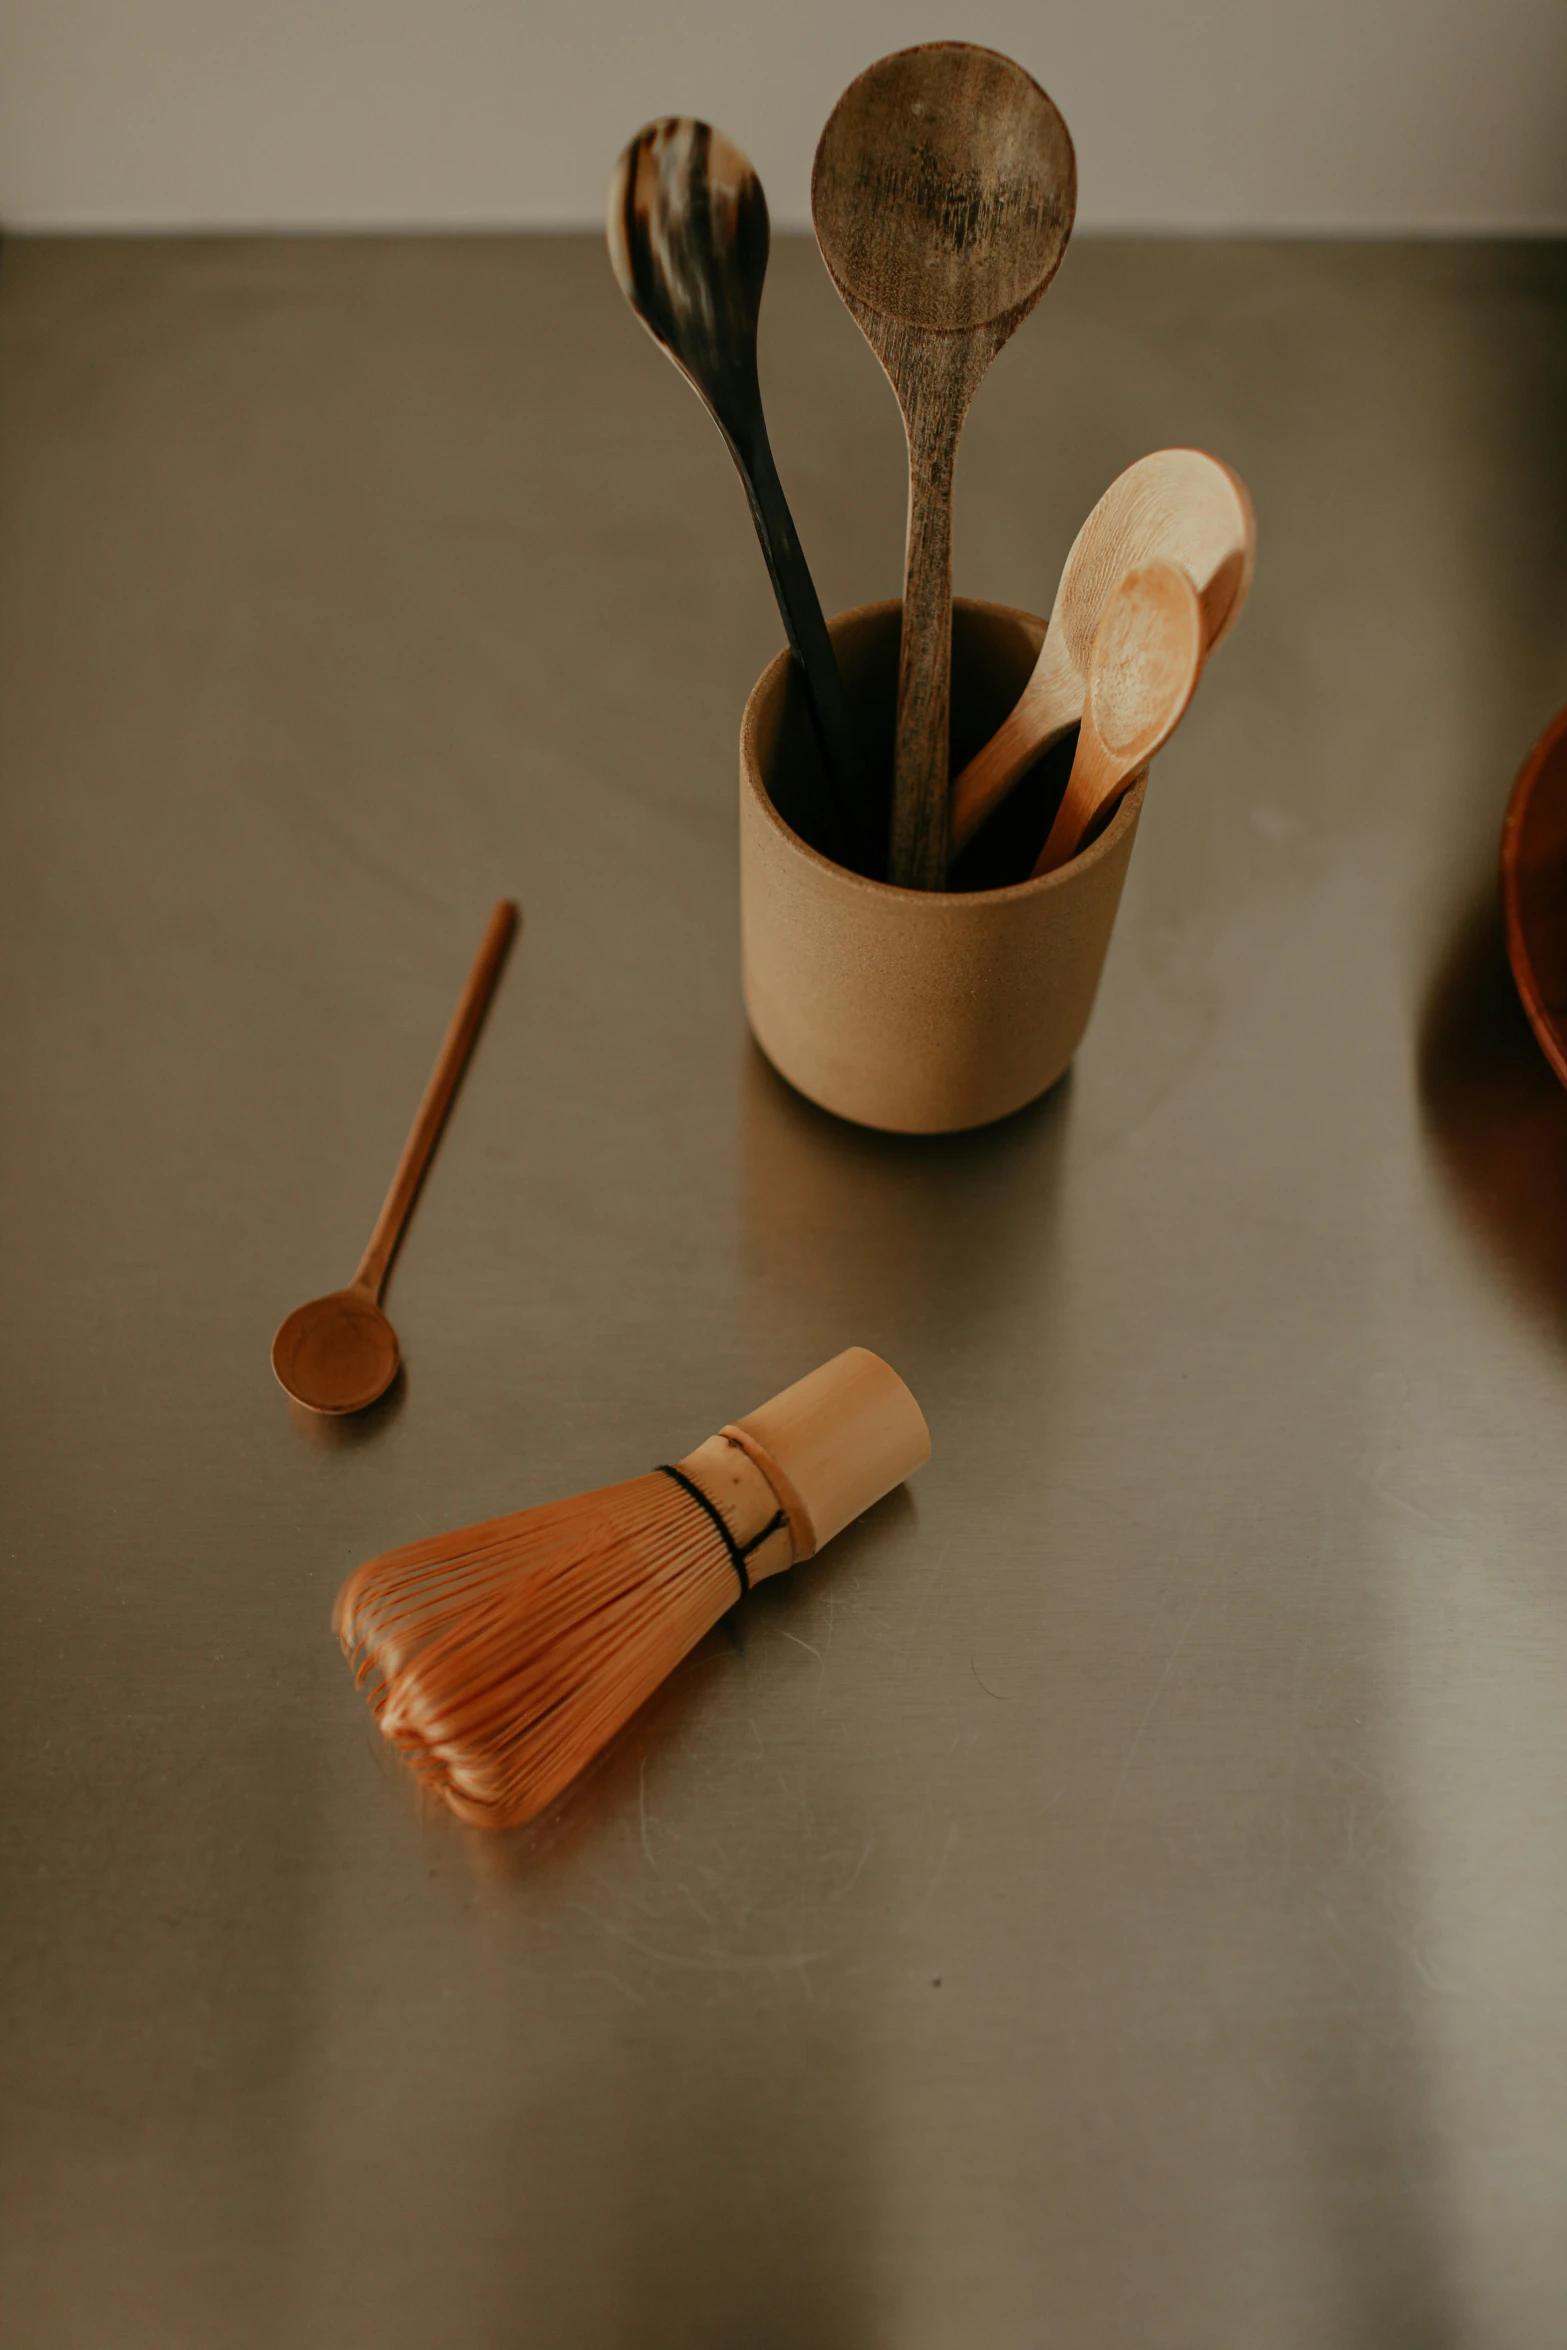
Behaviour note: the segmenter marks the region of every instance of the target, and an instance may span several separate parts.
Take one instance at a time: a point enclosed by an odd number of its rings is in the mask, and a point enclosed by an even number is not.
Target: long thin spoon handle
[[[952,603],[951,569],[952,491],[957,442],[969,388],[959,368],[933,367],[907,412],[910,485],[894,762],[894,797],[887,879],[906,888],[942,889],[947,863]]]
[[[1020,778],[1081,717],[1082,681],[1058,640],[1049,640],[1019,701],[998,730],[955,779],[951,789],[949,855],[956,857]]]
[[[1137,773],[1108,753],[1086,727],[1080,737],[1068,786],[1044,844],[1032,870],[1033,878],[1052,872],[1072,859],[1088,827],[1105,807],[1129,788]]]
[[[805,703],[828,783],[828,821],[843,847],[869,869],[872,853],[859,782],[861,761],[853,720],[821,605],[788,506],[760,415],[740,463],[758,535],[804,695]]]
[[[516,903],[504,899],[495,906],[427,1086],[369,1243],[351,1285],[377,1298],[496,984],[520,915]]]

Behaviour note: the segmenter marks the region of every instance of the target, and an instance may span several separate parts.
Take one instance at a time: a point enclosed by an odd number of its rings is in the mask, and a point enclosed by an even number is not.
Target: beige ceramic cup
[[[1088,1024],[1144,798],[1140,778],[1103,832],[1071,863],[1051,874],[998,887],[919,893],[861,877],[814,851],[778,810],[797,801],[790,780],[814,754],[783,651],[760,677],[746,705],[741,732],[741,898],[743,988],[751,1029],[768,1059],[795,1088],[826,1109],[871,1128],[933,1134],[983,1125],[1015,1111],[1047,1090],[1066,1070]],[[1020,694],[1044,638],[1044,621],[1008,607],[959,599],[953,611],[953,745],[956,764],[987,740]],[[891,746],[900,606],[888,601],[850,611],[829,625],[864,742]]]

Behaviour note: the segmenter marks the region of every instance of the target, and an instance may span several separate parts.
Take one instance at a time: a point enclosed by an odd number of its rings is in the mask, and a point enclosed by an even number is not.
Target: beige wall
[[[718,120],[753,154],[781,225],[803,221],[813,139],[840,86],[876,54],[916,39],[958,34],[1006,49],[1038,75],[1065,112],[1079,145],[1082,225],[1107,227],[1482,230],[1567,228],[1567,0],[1055,0],[986,0],[965,10],[924,0],[606,0],[595,8],[510,0],[118,0],[0,0],[0,222],[11,228],[575,224],[596,220],[610,160],[632,130],[656,112],[691,111]]]

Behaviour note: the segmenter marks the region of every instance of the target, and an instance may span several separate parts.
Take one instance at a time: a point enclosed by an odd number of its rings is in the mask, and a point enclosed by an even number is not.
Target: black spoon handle
[[[735,452],[812,725],[828,787],[826,804],[819,810],[831,855],[869,874],[878,871],[861,777],[861,756],[843,682],[822,610],[776,469],[765,428],[758,415],[744,449]]]

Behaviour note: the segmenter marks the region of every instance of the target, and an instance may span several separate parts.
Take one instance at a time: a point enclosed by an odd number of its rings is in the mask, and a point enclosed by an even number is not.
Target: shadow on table
[[[292,1426],[303,1441],[323,1450],[351,1451],[371,1441],[400,1415],[407,1401],[408,1385],[406,1365],[400,1362],[391,1382],[382,1395],[364,1409],[341,1415],[326,1415],[311,1410],[291,1397],[286,1397],[286,1407]]]
[[[742,1245],[746,1267],[778,1317],[809,1316],[826,1308],[862,1315],[893,1344],[905,1329],[937,1326],[956,1344],[978,1325],[997,1335],[997,1318],[1030,1302],[1030,1262],[1051,1237],[1070,1120],[1071,1070],[1040,1100],[991,1125],[955,1134],[910,1137],[857,1126],[815,1106],[779,1076],[754,1042],[748,1042],[741,1089]]]
[[[1476,1231],[1524,1294],[1567,1327],[1567,1092],[1557,1083],[1536,1042],[1516,993],[1506,952],[1499,888],[1492,880],[1469,906],[1429,986],[1419,1038],[1419,1084],[1425,1123],[1448,1181]]]

